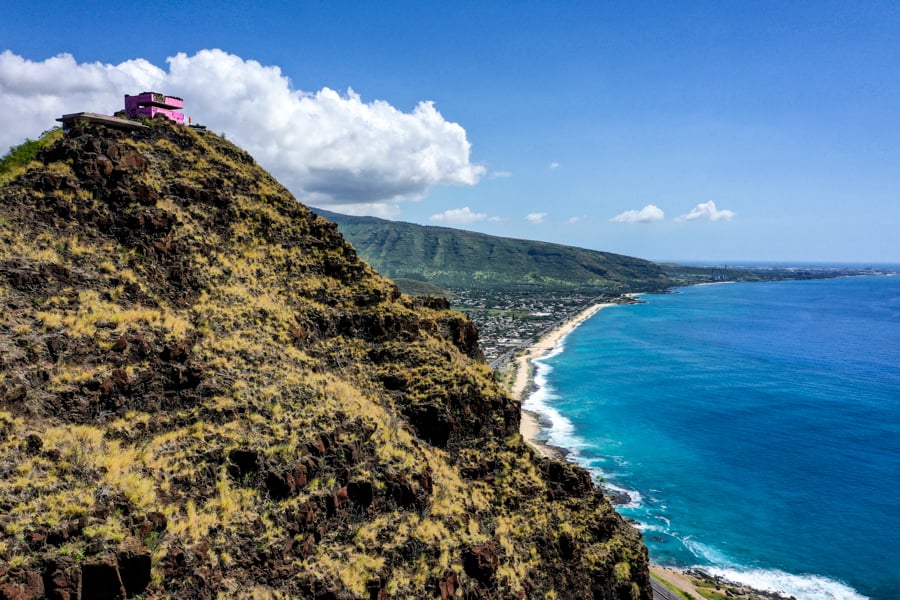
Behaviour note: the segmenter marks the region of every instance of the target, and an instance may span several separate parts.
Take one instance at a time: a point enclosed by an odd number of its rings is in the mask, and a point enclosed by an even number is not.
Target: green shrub
[[[0,176],[10,173],[19,168],[23,167],[36,158],[39,151],[45,146],[62,134],[60,128],[56,127],[42,133],[40,137],[36,140],[28,139],[24,142],[16,146],[12,146],[7,154],[0,158]]]

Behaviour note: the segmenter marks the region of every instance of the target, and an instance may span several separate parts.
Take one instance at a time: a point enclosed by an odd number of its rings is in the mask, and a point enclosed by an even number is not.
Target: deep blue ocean
[[[681,288],[671,295],[642,295],[643,304],[605,308],[572,332],[555,352],[538,362],[537,390],[525,403],[525,408],[542,414],[552,426],[541,434],[549,443],[571,450],[570,459],[587,467],[607,486],[627,493],[632,500],[618,511],[640,523],[653,561],[672,567],[700,566],[711,573],[806,600],[858,599],[889,600],[900,598],[900,277],[873,276],[810,281],[723,284]]]

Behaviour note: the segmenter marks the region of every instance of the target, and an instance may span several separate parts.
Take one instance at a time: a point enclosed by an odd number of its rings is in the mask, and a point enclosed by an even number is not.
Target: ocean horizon
[[[617,508],[643,531],[653,562],[679,568],[700,567],[711,574],[803,600],[890,600],[900,588],[900,546],[895,539],[900,512],[900,368],[900,277],[870,276],[822,280],[724,284],[681,288],[672,294],[643,296],[644,303],[604,308],[568,335],[552,353],[536,361],[536,390],[523,405],[550,423],[539,438],[569,451],[569,459],[589,469],[599,483],[630,500]]]

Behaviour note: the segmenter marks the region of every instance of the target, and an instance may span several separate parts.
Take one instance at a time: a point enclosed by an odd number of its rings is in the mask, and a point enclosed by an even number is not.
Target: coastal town
[[[453,289],[452,306],[472,319],[478,327],[481,346],[487,362],[496,370],[501,370],[520,352],[551,330],[566,322],[588,306],[599,303],[623,303],[636,301],[629,297],[603,294],[596,291],[567,291],[563,290],[510,288],[493,290],[469,289]]]

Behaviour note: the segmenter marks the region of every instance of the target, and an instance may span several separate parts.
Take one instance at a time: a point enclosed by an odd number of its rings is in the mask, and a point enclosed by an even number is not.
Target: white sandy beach
[[[611,303],[599,303],[589,307],[545,335],[516,358],[516,375],[510,390],[511,395],[523,402],[530,390],[533,382],[534,367],[532,361],[548,354],[557,346],[562,339],[587,319],[603,308],[614,305]],[[536,415],[527,411],[522,411],[520,431],[525,440],[541,454],[551,458],[559,458],[559,452],[541,443],[536,439],[541,427]]]

